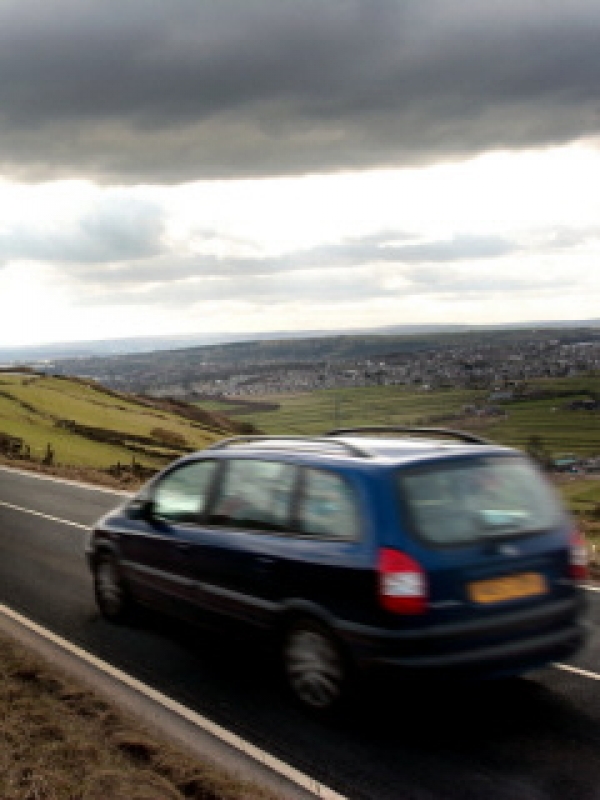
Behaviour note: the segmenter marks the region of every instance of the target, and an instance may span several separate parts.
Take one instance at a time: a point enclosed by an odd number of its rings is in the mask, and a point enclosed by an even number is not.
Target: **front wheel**
[[[348,679],[348,673],[344,657],[332,635],[323,625],[311,620],[304,620],[293,623],[285,636],[283,648],[283,664],[287,683],[294,696],[303,705],[313,711],[324,712],[331,710],[339,704],[345,692]]]
[[[97,556],[94,567],[94,590],[97,604],[100,611],[105,618],[113,622],[122,622],[127,618],[131,604],[126,587],[121,577],[116,559],[110,553],[102,553]]]

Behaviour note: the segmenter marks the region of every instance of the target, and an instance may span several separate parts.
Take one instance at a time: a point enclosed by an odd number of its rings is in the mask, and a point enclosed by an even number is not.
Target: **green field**
[[[546,396],[536,399],[526,399],[494,404],[507,416],[495,417],[482,417],[460,411],[467,405],[485,406],[488,392],[479,390],[444,389],[429,391],[401,386],[384,386],[321,391],[292,395],[270,395],[252,400],[280,403],[278,411],[236,414],[235,418],[253,423],[263,431],[275,434],[316,434],[332,428],[371,424],[394,425],[439,425],[470,430],[496,441],[525,448],[532,437],[538,437],[549,454],[554,457],[568,454],[585,455],[600,454],[600,412],[572,411],[566,408],[567,403],[578,398],[589,397],[589,391],[600,393],[600,378],[594,375],[585,378],[538,380],[528,382],[527,391],[543,391]],[[210,406],[227,412],[235,407],[212,402]],[[565,392],[575,393],[566,397]]]
[[[127,465],[133,461],[148,467],[158,467],[188,449],[200,449],[227,433],[170,412],[142,404],[131,397],[110,393],[95,385],[75,380],[1,373],[0,378],[0,432],[23,440],[33,462],[42,460],[49,444],[53,452],[53,464],[105,468],[118,463]],[[109,442],[98,440],[98,434],[69,430],[69,420],[98,432],[101,438],[106,435],[115,441]]]
[[[444,414],[450,411],[458,411],[465,404],[476,402],[484,395],[480,392],[450,389],[434,392],[427,392],[396,386],[383,386],[320,391],[291,395],[270,395],[252,400],[281,404],[278,411],[251,413],[236,413],[236,419],[252,422],[264,432],[276,434],[313,434],[320,433],[335,427],[371,424],[414,424],[427,416]],[[225,403],[218,406],[225,412],[234,411],[234,407]],[[213,402],[212,408],[218,408]]]
[[[587,478],[585,477],[570,477],[560,481],[559,488],[568,505],[573,512],[578,515],[589,516],[600,516],[600,476]]]

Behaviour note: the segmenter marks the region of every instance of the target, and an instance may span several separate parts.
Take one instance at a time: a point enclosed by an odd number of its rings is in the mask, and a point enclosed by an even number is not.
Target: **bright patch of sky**
[[[459,163],[417,168],[254,180],[205,181],[175,186],[102,187],[85,181],[59,181],[38,185],[0,184],[0,255],[6,260],[0,276],[3,311],[0,321],[0,342],[14,344],[174,333],[315,329],[440,322],[499,323],[526,320],[591,318],[598,315],[600,236],[600,151],[591,143],[537,151],[490,153]]]

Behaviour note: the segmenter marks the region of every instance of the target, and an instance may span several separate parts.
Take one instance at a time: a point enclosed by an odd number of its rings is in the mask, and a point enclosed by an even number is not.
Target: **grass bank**
[[[64,675],[5,635],[0,635],[0,797],[5,800],[275,800],[274,794],[260,787],[242,781],[162,740],[96,693]]]
[[[0,454],[13,461],[63,469],[104,472],[117,477],[127,484],[133,478],[144,478],[182,454],[203,448],[218,439],[247,429],[247,424],[229,420],[226,416],[175,401],[157,400],[110,391],[90,381],[31,374],[27,375],[0,372]]]
[[[589,550],[592,575],[596,580],[600,579],[600,476],[593,476],[589,477],[576,475],[562,477],[556,481],[565,502],[577,521],[579,527],[585,535]]]

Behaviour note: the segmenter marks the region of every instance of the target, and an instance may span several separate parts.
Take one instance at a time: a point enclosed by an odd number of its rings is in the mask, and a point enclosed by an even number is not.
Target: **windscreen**
[[[400,495],[416,533],[432,543],[448,545],[491,537],[508,536],[556,527],[564,521],[563,510],[552,488],[534,465],[525,459],[518,457],[477,457],[466,459],[425,465],[413,470],[402,470],[397,472],[397,483]]]

